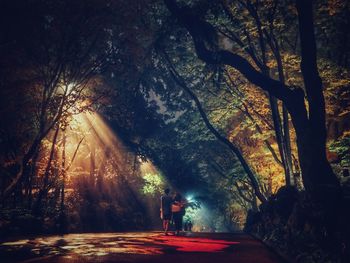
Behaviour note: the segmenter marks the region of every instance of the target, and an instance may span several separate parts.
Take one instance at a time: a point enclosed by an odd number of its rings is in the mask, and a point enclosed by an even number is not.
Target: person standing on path
[[[169,196],[170,191],[167,187],[164,191],[164,193],[161,197],[160,216],[163,221],[163,228],[165,235],[168,235],[169,222],[170,222],[172,215],[171,207],[173,201],[170,195]]]
[[[175,235],[179,235],[182,230],[182,227],[183,217],[185,213],[185,200],[183,200],[181,195],[180,193],[176,193],[173,200],[172,208],[172,212],[173,218],[175,225]]]

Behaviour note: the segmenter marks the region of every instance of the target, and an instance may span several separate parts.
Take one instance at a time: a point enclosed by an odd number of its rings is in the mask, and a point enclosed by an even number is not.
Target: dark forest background
[[[349,256],[350,140],[350,44],[349,35],[350,5],[348,0],[297,1],[285,0],[220,0],[216,1],[194,0],[137,0],[133,1],[63,0],[2,0],[0,7],[0,236],[76,232],[148,230],[160,229],[159,198],[165,186],[182,193],[192,204],[187,210],[185,221],[193,221],[193,231],[247,231],[301,262],[340,262]]]

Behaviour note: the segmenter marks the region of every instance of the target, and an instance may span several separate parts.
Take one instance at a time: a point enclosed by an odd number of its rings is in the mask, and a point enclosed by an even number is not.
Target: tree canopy
[[[35,221],[37,228],[44,232],[65,231],[114,230],[151,228],[157,225],[159,195],[165,186],[194,197],[204,207],[208,206],[221,221],[221,229],[236,229],[251,224],[268,236],[272,231],[263,220],[277,221],[282,232],[293,228],[297,217],[306,225],[310,222],[301,216],[310,203],[310,218],[319,213],[319,220],[314,225],[315,240],[325,239],[330,243],[335,240],[335,250],[350,246],[347,237],[350,228],[345,223],[350,217],[346,207],[349,203],[349,144],[350,126],[349,89],[350,43],[348,33],[350,4],[346,1],[259,0],[217,1],[195,0],[139,0],[133,1],[57,0],[7,0],[0,3],[0,135],[0,196],[2,205],[0,231],[11,233],[17,226],[11,223],[22,217]],[[216,224],[205,222],[214,230]],[[279,205],[287,207],[286,213]]]

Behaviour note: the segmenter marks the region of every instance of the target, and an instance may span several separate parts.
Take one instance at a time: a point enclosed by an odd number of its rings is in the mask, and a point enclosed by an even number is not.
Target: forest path
[[[80,262],[148,262],[152,263],[163,262],[170,263],[174,262],[215,263],[229,262],[240,263],[280,263],[284,262],[281,258],[260,242],[245,234],[219,233],[186,233],[181,236],[176,236],[172,235],[166,236],[159,232],[131,232],[129,233],[92,233],[59,235],[38,237],[4,242],[0,242],[0,254],[1,262],[57,262],[61,263]]]

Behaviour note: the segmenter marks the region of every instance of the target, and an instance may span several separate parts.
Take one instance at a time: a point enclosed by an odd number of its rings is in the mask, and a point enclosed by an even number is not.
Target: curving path
[[[57,262],[61,263],[96,262],[147,262],[151,263],[163,262],[170,263],[174,262],[213,263],[229,262],[240,263],[280,263],[284,262],[281,258],[270,250],[260,242],[245,234],[201,233],[187,233],[183,236],[165,236],[161,233],[157,232],[132,232],[128,233],[94,233],[58,235],[0,242],[0,262]]]

